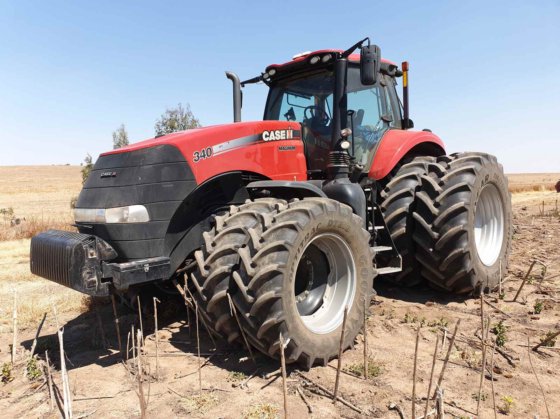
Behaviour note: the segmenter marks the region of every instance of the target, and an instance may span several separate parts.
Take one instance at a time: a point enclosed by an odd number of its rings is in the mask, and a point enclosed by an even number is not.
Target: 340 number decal
[[[193,160],[195,163],[200,161],[201,160],[206,159],[211,157],[213,152],[211,146],[206,148],[199,151],[195,151],[193,154]]]

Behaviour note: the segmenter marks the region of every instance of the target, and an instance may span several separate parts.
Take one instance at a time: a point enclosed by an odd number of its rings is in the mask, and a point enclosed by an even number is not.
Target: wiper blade
[[[366,41],[368,41],[368,47],[370,41],[369,37],[367,37],[362,40],[358,42],[348,49],[342,53],[342,57],[345,58],[349,57],[354,51],[358,48]]]
[[[290,91],[292,92],[286,92],[287,95],[289,95],[306,99],[310,100],[312,96],[310,95],[304,95],[306,94]]]
[[[245,81],[241,82],[241,86],[243,86],[243,87],[247,84],[252,84],[257,83],[263,81],[263,77],[261,74],[260,76],[254,77]]]

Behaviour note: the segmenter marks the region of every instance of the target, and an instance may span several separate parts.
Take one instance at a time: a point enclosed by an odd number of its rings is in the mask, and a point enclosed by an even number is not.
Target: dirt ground
[[[417,417],[423,414],[435,343],[439,341],[435,372],[440,373],[456,321],[461,321],[442,385],[446,412],[451,417],[476,417],[478,390],[482,366],[480,303],[477,298],[450,298],[426,288],[400,289],[377,281],[376,288],[378,294],[370,308],[371,315],[367,323],[371,378],[367,381],[352,374],[363,368],[363,336],[358,337],[355,348],[344,353],[342,367],[349,371],[341,375],[340,395],[363,413],[359,413],[312,391],[294,367],[288,367],[288,410],[290,417],[376,417],[399,418],[397,411],[388,409],[391,403],[398,405],[409,418],[412,408],[412,378],[416,330],[420,325],[416,395]],[[123,361],[120,353],[110,304],[93,304],[78,293],[30,275],[28,268],[29,239],[0,243],[0,364],[9,366],[12,335],[13,288],[18,292],[18,351],[16,365],[11,372],[3,369],[0,387],[0,409],[3,417],[59,417],[58,407],[50,412],[48,387],[39,367],[26,363],[38,325],[45,311],[47,315],[36,349],[41,367],[47,350],[54,367],[55,392],[62,393],[56,322],[64,326],[64,339],[74,417],[140,417],[138,385],[133,376],[133,360]],[[560,408],[560,344],[529,353],[526,341],[535,346],[548,332],[560,330],[560,219],[556,207],[559,194],[548,191],[518,193],[513,195],[515,232],[510,268],[504,273],[503,296],[496,292],[486,295],[485,314],[490,317],[491,330],[501,321],[504,327],[499,336],[491,332],[490,339],[504,338],[505,343],[494,356],[493,389],[488,364],[481,399],[481,417],[493,417],[493,394],[498,408],[512,417],[547,417],[546,407],[535,374],[543,388],[552,418]],[[151,306],[153,302],[145,297],[142,321],[146,337],[142,360],[147,376],[142,387],[147,397],[147,417],[273,418],[283,416],[282,378],[277,374],[278,362],[255,353],[256,366],[243,346],[232,348],[219,341],[215,347],[201,326],[200,337],[201,359],[197,357],[196,330],[189,331],[186,312],[182,300],[159,294],[159,369],[156,377],[156,350]],[[316,367],[301,374],[332,391],[334,387],[336,359],[326,367]],[[64,203],[79,190],[79,179],[76,184],[48,197],[37,198],[37,206],[57,205],[65,212]],[[124,348],[128,330],[139,325],[137,313],[120,305],[118,311]],[[513,301],[532,260],[538,260],[517,300]],[[0,189],[0,207],[8,206],[8,194],[2,185]],[[24,198],[17,197],[19,211],[26,212]],[[311,415],[298,390],[299,386],[312,409]],[[199,370],[203,388],[199,393]],[[48,203],[56,197],[58,204]],[[25,375],[38,375],[33,380]]]

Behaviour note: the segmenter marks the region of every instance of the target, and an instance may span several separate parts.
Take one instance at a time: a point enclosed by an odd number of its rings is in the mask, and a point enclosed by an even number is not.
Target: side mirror
[[[360,56],[360,73],[361,83],[364,85],[374,85],[377,81],[378,74],[380,70],[381,60],[381,54],[380,49],[377,45],[362,46]]]

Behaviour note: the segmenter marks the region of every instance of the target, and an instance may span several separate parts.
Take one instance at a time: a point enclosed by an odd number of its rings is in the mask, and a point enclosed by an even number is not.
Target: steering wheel
[[[318,122],[324,126],[328,125],[331,119],[324,109],[320,108],[321,107],[314,105],[310,105],[312,106],[307,106],[304,110],[304,118],[310,120],[314,120]]]

